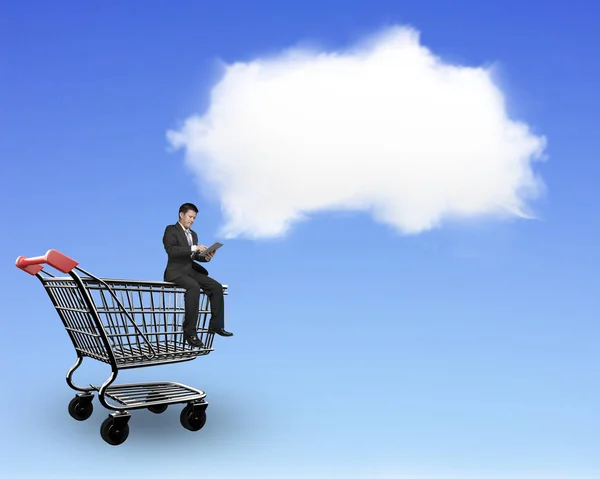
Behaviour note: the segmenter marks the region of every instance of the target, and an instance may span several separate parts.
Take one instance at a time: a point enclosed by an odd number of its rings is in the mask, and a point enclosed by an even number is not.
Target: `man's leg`
[[[211,317],[209,325],[209,329],[220,330],[224,330],[224,301],[223,288],[222,284],[207,275],[196,272],[193,277],[200,287],[206,294],[210,300],[211,312]]]
[[[199,307],[200,285],[192,276],[182,276],[171,281],[186,290],[184,297],[185,307],[185,318],[183,324],[183,331],[186,336],[195,336],[197,333],[197,326]]]

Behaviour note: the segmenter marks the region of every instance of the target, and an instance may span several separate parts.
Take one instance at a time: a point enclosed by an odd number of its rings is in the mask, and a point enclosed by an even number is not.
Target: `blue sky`
[[[446,479],[600,478],[598,299],[598,135],[600,67],[594,60],[600,40],[595,20],[600,12],[591,2],[358,2],[171,2],[150,0],[145,2],[4,1],[0,10],[0,176],[3,333],[0,338],[3,477],[104,477],[107,473],[150,478],[203,474],[215,477],[270,477]],[[207,426],[193,434],[179,426],[179,406],[159,415],[134,410],[128,442],[114,449],[100,440],[99,427],[108,412],[96,402],[93,417],[79,424],[66,414],[73,393],[63,380],[76,355],[40,283],[13,266],[17,255],[37,256],[54,247],[79,261],[82,268],[102,277],[161,280],[167,257],[160,242],[165,226],[176,222],[178,206],[189,200],[200,206],[195,228],[204,244],[225,243],[208,267],[211,275],[228,286],[226,325],[236,336],[216,339],[214,353],[189,363],[127,372],[119,381],[175,380],[206,390],[209,403]],[[439,98],[464,100],[465,108],[441,110],[425,100],[438,94],[435,71],[400,62],[400,72],[423,74],[433,87],[387,84],[390,102],[361,116],[376,83],[352,84],[375,63],[357,62],[351,47],[383,31],[407,25],[420,33],[418,42],[446,65],[458,66],[464,81],[475,79],[473,69],[494,65],[494,78],[507,110],[483,109],[495,91],[485,75],[473,89],[451,90]],[[486,206],[466,221],[454,217],[464,196],[508,209],[526,172],[533,172],[542,186],[526,208],[536,219],[500,216]],[[269,102],[277,90],[292,110],[306,104],[306,118],[363,118],[360,137],[330,129],[322,136]],[[482,141],[488,116],[526,123],[530,136],[511,143],[501,135]],[[393,114],[403,122],[421,113],[438,128],[420,142],[408,120],[398,134],[379,136]],[[315,90],[296,80],[301,70],[281,53],[299,45],[306,47],[306,67]],[[212,128],[203,154],[194,149],[200,130],[183,128],[191,117]],[[318,52],[338,53],[353,74],[345,76],[333,60],[314,70]],[[104,380],[108,370],[91,361],[79,376],[84,383]],[[479,140],[486,153],[465,167],[462,151]],[[545,138],[542,161],[532,161],[526,146],[531,138]],[[464,127],[454,143],[439,136],[455,123]],[[278,127],[283,134],[266,141],[259,133]],[[167,132],[179,132],[183,143],[174,149]],[[430,171],[466,171],[465,176],[429,175]],[[318,88],[327,79],[334,87],[326,98]],[[304,160],[306,176],[288,173]],[[364,96],[344,97],[347,84]],[[340,104],[322,102],[330,96],[343,99]],[[426,148],[444,144],[437,156]],[[319,145],[332,149],[319,157]],[[252,77],[255,66],[265,75]]]

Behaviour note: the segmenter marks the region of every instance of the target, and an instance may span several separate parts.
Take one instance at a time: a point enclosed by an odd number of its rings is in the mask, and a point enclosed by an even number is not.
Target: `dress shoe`
[[[233,336],[233,333],[223,330],[225,329],[219,328],[209,328],[209,333],[217,334],[224,337]]]
[[[195,335],[191,336],[189,335],[185,335],[185,338],[186,342],[192,346],[198,347],[200,348],[204,348],[204,345],[200,339]]]

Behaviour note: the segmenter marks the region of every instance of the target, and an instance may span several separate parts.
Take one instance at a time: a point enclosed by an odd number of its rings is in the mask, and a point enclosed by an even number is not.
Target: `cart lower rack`
[[[39,279],[47,292],[75,348],[77,360],[67,373],[66,380],[69,386],[78,392],[68,406],[69,414],[79,422],[88,419],[93,411],[93,400],[95,391],[102,406],[113,411],[102,424],[100,431],[103,440],[112,445],[122,444],[129,435],[130,410],[147,409],[154,413],[163,413],[170,404],[186,404],[180,415],[181,425],[191,431],[201,430],[206,420],[206,392],[176,382],[158,382],[113,385],[119,370],[189,361],[212,352],[214,334],[207,332],[210,310],[208,297],[202,293],[199,311],[198,336],[204,345],[203,349],[192,347],[184,340],[182,325],[185,313],[184,290],[171,282],[141,281],[98,278],[78,267],[78,263],[56,250],[51,249],[43,256],[28,258],[21,256],[16,260],[16,266]],[[71,379],[85,356],[111,365],[111,374],[102,385],[78,386]],[[43,270],[44,263],[69,276],[57,277]],[[223,285],[224,294],[227,294],[227,286]]]

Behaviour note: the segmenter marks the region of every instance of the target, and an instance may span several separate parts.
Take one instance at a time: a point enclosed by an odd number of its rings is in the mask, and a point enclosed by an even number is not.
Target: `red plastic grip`
[[[24,256],[19,256],[16,261],[16,266],[32,275],[35,275],[40,272],[43,268],[42,264],[47,264],[64,273],[68,273],[79,264],[77,262],[57,250],[49,249],[43,257],[41,256],[28,258]]]

